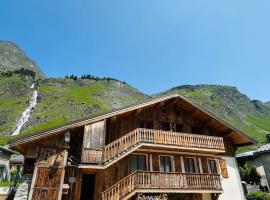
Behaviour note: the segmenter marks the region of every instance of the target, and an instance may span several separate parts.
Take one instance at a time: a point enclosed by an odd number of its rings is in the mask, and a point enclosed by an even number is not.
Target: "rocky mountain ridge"
[[[42,79],[46,77],[37,64],[27,56],[19,46],[12,42],[8,41],[4,41],[0,40],[0,72],[4,72],[18,70],[22,68],[33,71],[36,73],[36,78],[40,78]]]

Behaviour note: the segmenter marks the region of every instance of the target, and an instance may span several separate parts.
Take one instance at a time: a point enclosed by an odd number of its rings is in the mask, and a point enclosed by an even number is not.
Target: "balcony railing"
[[[221,183],[220,179],[220,175],[216,174],[199,174],[177,173],[153,172],[136,171],[123,179],[114,185],[104,191],[101,195],[103,200],[115,200],[122,199],[131,194],[137,191],[145,193],[159,192],[161,193],[167,191],[179,193],[183,192],[204,191],[215,193],[221,193],[222,191]]]
[[[140,143],[147,143],[154,144],[167,145],[186,148],[189,149],[206,149],[210,151],[225,152],[225,148],[222,136],[220,137],[211,136],[192,134],[182,133],[166,131],[147,129],[138,128],[122,137],[109,144],[104,147],[103,156],[103,161],[107,161],[111,159],[132,147]]]
[[[215,152],[221,153],[225,152],[225,148],[222,136],[221,137],[202,135],[175,132],[147,129],[138,128],[118,139],[107,145],[101,150],[97,150],[85,149],[82,158],[82,162],[97,163],[107,162],[125,153],[134,148],[138,147],[139,144],[146,145],[152,145],[175,148],[181,148],[187,150],[193,150],[211,152],[217,153]]]

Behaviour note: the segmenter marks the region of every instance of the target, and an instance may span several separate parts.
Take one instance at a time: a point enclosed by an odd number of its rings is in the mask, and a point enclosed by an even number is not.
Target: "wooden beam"
[[[159,103],[156,105],[156,107],[157,109],[164,106],[165,102],[163,101]]]
[[[214,124],[215,122],[216,124],[216,120],[212,118],[209,119],[203,122],[206,126],[210,126]]]
[[[192,118],[193,117],[198,114],[201,113],[197,108],[196,108],[192,110],[190,114],[191,114]]]
[[[229,137],[235,134],[235,132],[230,130],[231,131],[227,131],[223,134],[225,134],[224,137]]]
[[[142,111],[142,109],[140,108],[136,110],[135,115],[136,116],[138,116]]]
[[[116,121],[117,117],[115,116],[111,118],[111,121]]]

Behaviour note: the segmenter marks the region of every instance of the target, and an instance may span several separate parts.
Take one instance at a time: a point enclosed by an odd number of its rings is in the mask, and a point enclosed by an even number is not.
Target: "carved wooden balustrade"
[[[165,145],[175,146],[193,149],[201,150],[206,149],[210,151],[214,151],[225,152],[225,148],[223,138],[219,137],[203,135],[191,134],[174,132],[157,130],[150,129],[146,129],[138,128],[124,136],[105,146],[103,153],[103,161],[107,161],[115,157],[123,152],[140,143],[145,143]]]
[[[85,162],[93,162],[93,157],[95,161],[102,162],[100,161],[107,162],[135,147],[141,144],[147,144],[160,145],[171,147],[182,148],[188,150],[195,150],[211,152],[216,152],[220,153],[225,152],[225,148],[223,138],[221,137],[202,135],[175,132],[147,129],[138,128],[120,138],[105,146],[102,151],[94,151],[88,150],[85,154],[82,159]]]
[[[175,193],[198,191],[206,191],[210,193],[221,193],[222,191],[221,183],[220,179],[220,175],[216,174],[202,174],[180,173],[152,172],[140,171],[136,171],[131,174],[109,188],[104,191],[101,195],[103,200],[114,200],[123,199],[129,195],[135,192],[149,193],[158,192],[177,192]]]

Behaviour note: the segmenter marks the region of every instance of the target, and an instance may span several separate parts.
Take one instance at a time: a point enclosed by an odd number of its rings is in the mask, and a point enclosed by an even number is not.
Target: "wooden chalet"
[[[234,162],[236,147],[254,144],[253,139],[187,98],[178,94],[170,94],[157,98],[152,98],[145,102],[120,109],[93,117],[73,122],[73,123],[43,132],[20,137],[10,141],[10,146],[25,155],[24,174],[32,175],[32,181],[28,199],[37,200],[86,200],[153,199],[160,195],[164,199],[203,200],[229,199],[230,195],[235,195],[232,199],[237,200],[242,194],[238,171]]]

